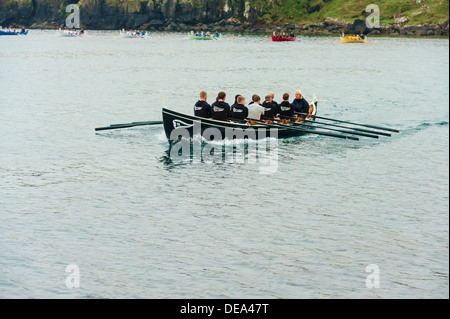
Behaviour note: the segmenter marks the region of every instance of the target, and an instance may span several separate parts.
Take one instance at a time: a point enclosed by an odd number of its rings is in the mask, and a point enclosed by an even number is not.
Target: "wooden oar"
[[[330,128],[327,127],[314,125],[304,124],[306,122],[294,122],[290,125],[300,126],[304,126],[313,128],[317,128],[326,130],[335,131],[342,133],[349,134],[357,135],[367,137],[374,138],[378,139],[380,137],[378,135],[362,133],[346,130],[341,130]],[[295,120],[295,117],[289,117],[283,116],[281,117],[288,118],[294,120]],[[271,120],[278,121],[275,119],[267,119],[266,117],[266,120]],[[316,123],[313,121],[308,121],[308,123],[310,122],[312,123]],[[348,127],[340,126],[346,128]]]
[[[387,128],[383,127],[365,124],[356,123],[352,122],[339,120],[335,119],[328,118],[315,115],[313,116],[316,118],[323,119],[338,122],[343,123],[360,126],[372,128],[376,129],[389,131],[393,132],[400,133],[400,131],[396,129]],[[307,113],[303,113],[295,112],[297,114],[304,115],[308,115]]]
[[[163,124],[163,122],[161,121],[145,121],[143,122],[136,122],[120,124],[113,124],[107,127],[101,127],[95,128],[95,131],[107,130],[116,129],[133,127],[137,126],[150,125],[156,125]]]
[[[310,123],[314,123],[326,125],[336,127],[354,130],[356,131],[363,132],[371,134],[387,136],[391,136],[391,134],[382,132],[369,130],[357,128],[350,127],[324,122],[316,121],[306,120],[303,122]]]
[[[339,132],[342,133],[356,135],[367,137],[374,138],[378,139],[379,137],[380,136],[376,135],[364,133],[354,131],[346,130],[342,130],[330,128],[328,127],[320,126],[305,124],[300,123],[302,122],[295,122],[291,124],[297,126],[304,126],[314,128],[322,129]]]
[[[300,126],[304,126],[314,128],[320,128],[318,129],[333,131],[348,134],[358,135],[368,137],[375,138],[379,138],[379,135],[361,133],[353,131],[339,130],[327,127],[314,125],[304,124],[306,122],[295,122],[296,118],[292,116],[279,116],[282,118],[288,119],[294,121],[291,125]],[[265,118],[265,120],[277,121],[279,120],[269,118]],[[316,123],[313,121],[309,121],[307,122]],[[349,127],[342,126],[341,127],[347,128]]]
[[[345,139],[357,140],[358,142],[359,138],[354,137],[350,136],[331,133],[321,132],[312,130],[304,129],[297,127],[293,127],[292,125],[278,124],[270,124],[262,123],[258,121],[258,124],[266,127],[270,127],[285,128],[289,130],[302,131],[302,132],[314,134],[327,136]],[[248,120],[256,121],[258,120],[249,119]]]

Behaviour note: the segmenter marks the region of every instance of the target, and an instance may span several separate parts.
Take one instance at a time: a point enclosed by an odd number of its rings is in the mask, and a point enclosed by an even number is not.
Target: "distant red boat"
[[[291,37],[289,36],[278,36],[272,35],[272,41],[275,42],[279,42],[292,41],[296,41],[296,36]]]

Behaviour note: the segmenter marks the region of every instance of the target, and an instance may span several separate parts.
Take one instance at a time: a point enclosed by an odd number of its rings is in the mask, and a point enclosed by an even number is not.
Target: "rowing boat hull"
[[[236,133],[235,137],[237,138],[246,136],[247,138],[254,139],[261,139],[269,137],[283,138],[303,135],[308,133],[298,130],[291,129],[288,127],[272,127],[268,125],[250,125],[217,120],[209,118],[208,119],[182,113],[165,108],[162,108],[162,114],[163,124],[166,137],[171,142],[178,139],[181,134],[186,134],[186,137],[193,138],[196,134],[204,136],[204,132],[209,129],[214,129],[207,132],[207,136],[220,132],[220,139],[224,139]],[[178,129],[186,129],[182,131]],[[312,128],[308,127],[309,131]]]
[[[83,37],[83,34],[75,34],[65,33],[62,31],[57,31],[57,36],[62,37]]]
[[[272,35],[271,38],[272,36],[272,41],[275,42],[285,42],[296,41],[296,37],[289,37],[283,36],[285,37],[279,37]]]
[[[188,38],[191,40],[219,40],[221,39],[221,35],[217,37],[211,36],[197,36],[193,34],[189,33],[188,34]]]
[[[350,39],[348,38],[340,37],[341,43],[367,43],[367,39]]]
[[[0,29],[0,36],[5,35],[26,35],[28,34],[28,30],[27,30],[24,32],[23,33],[17,32],[1,31]]]
[[[147,33],[143,34],[144,35],[130,34],[126,32],[122,32],[121,30],[120,35],[123,38],[145,38],[147,37]]]

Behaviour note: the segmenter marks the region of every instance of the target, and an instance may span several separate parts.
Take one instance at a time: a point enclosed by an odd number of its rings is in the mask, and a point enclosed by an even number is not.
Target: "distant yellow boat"
[[[341,43],[366,43],[368,42],[367,38],[361,39],[363,38],[352,36],[341,37],[343,36],[340,37]]]

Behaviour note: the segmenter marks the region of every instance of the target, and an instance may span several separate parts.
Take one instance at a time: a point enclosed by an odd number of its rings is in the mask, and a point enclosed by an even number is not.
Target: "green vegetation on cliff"
[[[395,22],[395,18],[405,17],[406,25],[416,25],[426,23],[440,23],[449,19],[449,0],[354,0],[350,1],[346,0],[275,0],[271,1],[257,0],[251,0],[250,2],[256,4],[265,3],[264,13],[262,20],[268,24],[277,23],[288,22],[296,24],[306,24],[319,23],[328,18],[350,21],[364,18],[370,14],[365,12],[366,8],[369,4],[375,4],[379,7],[380,19],[380,24],[385,25]]]
[[[416,25],[426,23],[440,23],[449,19],[449,0],[354,0],[350,1],[346,0],[223,0],[221,1],[216,1],[221,8],[217,8],[217,10],[223,10],[225,6],[229,7],[238,6],[245,2],[249,8],[256,9],[260,13],[259,20],[266,24],[277,24],[282,23],[305,24],[322,23],[327,17],[347,21],[353,21],[356,19],[361,19],[371,14],[364,11],[369,4],[375,4],[379,6],[380,12],[380,21],[382,25],[390,24],[394,22],[396,18],[405,17],[406,25]],[[121,8],[128,12],[132,12],[139,9],[139,2],[152,2],[156,4],[166,4],[169,0],[104,0],[109,5]],[[206,0],[178,0],[179,3],[189,3],[193,8],[197,8],[205,7]]]
[[[379,8],[381,26],[399,22],[411,26],[428,23],[433,24],[438,24],[449,20],[449,0],[300,0],[0,0],[0,23],[26,23],[26,21],[41,22],[58,20],[60,24],[66,15],[64,8],[71,3],[77,3],[85,13],[84,17],[91,17],[91,26],[105,26],[94,21],[120,21],[125,25],[127,20],[132,21],[136,20],[131,15],[140,15],[141,24],[157,19],[181,20],[187,23],[212,22],[232,17],[241,21],[270,26],[288,23],[293,24],[319,24],[328,18],[352,22],[356,19],[363,19],[369,15],[365,10],[369,4],[376,4]]]

